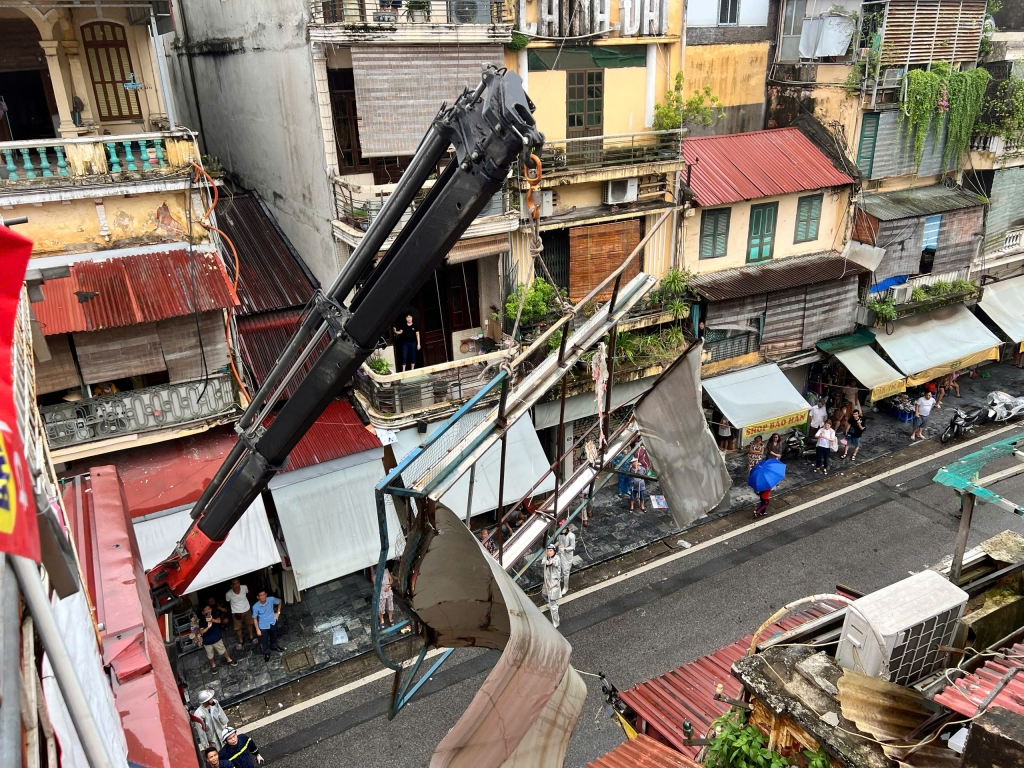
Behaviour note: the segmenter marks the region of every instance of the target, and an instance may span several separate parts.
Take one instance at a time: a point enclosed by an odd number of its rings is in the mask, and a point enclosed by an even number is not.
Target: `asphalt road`
[[[986,441],[883,479],[703,549],[563,605],[561,630],[573,645],[573,666],[585,672],[605,672],[621,689],[668,670],[749,633],[780,606],[806,595],[832,591],[838,582],[868,592],[930,566],[951,552],[958,525],[954,493],[930,482],[937,468],[963,454],[982,448]],[[318,765],[375,767],[427,765],[434,747],[461,716],[496,657],[493,652],[458,650],[392,723],[384,717],[391,678],[377,681],[258,729],[252,733],[270,763],[283,768]],[[565,766],[582,766],[621,743],[623,733],[603,718],[599,685],[587,676],[588,701],[573,735]],[[1008,528],[1024,533],[1023,520],[988,505],[977,505],[970,545]],[[1024,500],[1024,476],[999,482],[993,489],[1010,499]],[[987,466],[985,475],[1011,465],[1012,458]]]

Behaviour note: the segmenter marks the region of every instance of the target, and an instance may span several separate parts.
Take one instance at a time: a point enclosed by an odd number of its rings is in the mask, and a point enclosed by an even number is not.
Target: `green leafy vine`
[[[977,132],[994,134],[1002,137],[1007,143],[1016,145],[1024,142],[1024,80],[1008,79],[999,84],[993,97],[987,100],[984,109],[986,122],[977,124],[976,128]]]
[[[984,68],[953,72],[947,62],[937,62],[928,70],[916,69],[908,72],[905,79],[901,116],[905,124],[907,138],[913,137],[914,167],[919,167],[922,160],[926,137],[930,134],[936,118],[948,120],[942,159],[943,167],[948,167],[949,160],[957,162],[967,148],[976,123],[983,110],[985,91],[991,76]],[[932,140],[938,138],[938,130]]]

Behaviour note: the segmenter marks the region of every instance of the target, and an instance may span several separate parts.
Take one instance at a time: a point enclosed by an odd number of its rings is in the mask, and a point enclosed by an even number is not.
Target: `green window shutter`
[[[713,258],[725,256],[727,251],[728,232],[730,209],[703,210],[702,213],[699,246],[699,258]]]
[[[713,230],[714,222],[713,211],[703,210],[701,216],[700,245],[699,258],[712,258],[714,249],[714,234]]]
[[[861,134],[857,155],[857,166],[865,178],[871,178],[879,121],[879,113],[866,113],[863,119]]]
[[[810,242],[818,238],[823,195],[804,196],[798,200],[798,205],[794,243]]]
[[[715,239],[715,256],[724,257],[727,251],[728,233],[731,209],[723,209],[718,211],[716,232]]]

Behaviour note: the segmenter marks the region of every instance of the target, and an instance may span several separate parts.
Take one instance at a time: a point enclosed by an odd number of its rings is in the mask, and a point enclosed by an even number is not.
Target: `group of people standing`
[[[843,451],[839,458],[856,461],[865,427],[862,411],[853,403],[848,402],[847,406],[839,408],[830,416],[823,400],[819,399],[810,411],[810,426],[808,434],[815,440],[815,472],[828,473],[830,456],[842,447]]]
[[[264,759],[252,738],[229,725],[227,716],[212,690],[203,690],[198,693],[199,707],[190,715],[205,764],[211,768],[255,768],[263,763]]]

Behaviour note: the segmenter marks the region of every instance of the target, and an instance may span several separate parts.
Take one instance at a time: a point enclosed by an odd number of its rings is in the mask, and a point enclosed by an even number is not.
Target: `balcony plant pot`
[[[430,4],[429,0],[406,0],[404,14],[407,21],[415,23],[421,23],[430,20]]]

